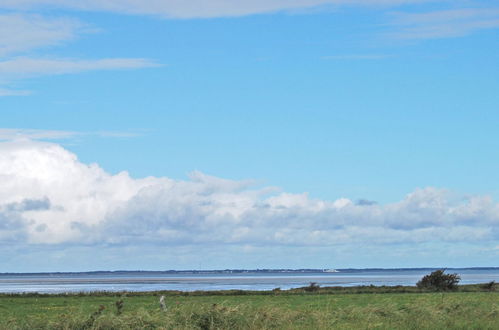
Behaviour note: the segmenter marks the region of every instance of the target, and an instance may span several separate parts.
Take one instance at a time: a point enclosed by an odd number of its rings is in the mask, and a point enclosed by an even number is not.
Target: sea
[[[116,292],[121,291],[148,291],[171,290],[187,291],[242,290],[271,290],[277,288],[283,290],[307,286],[313,282],[322,287],[329,286],[359,286],[363,285],[388,286],[395,286],[399,285],[412,286],[425,275],[436,269],[428,268],[416,269],[354,269],[322,270],[231,270],[209,271],[115,271],[68,273],[0,273],[0,293],[52,293],[106,291]],[[446,273],[458,273],[461,278],[460,284],[486,283],[492,281],[499,282],[499,267],[497,268],[473,268],[447,269]]]

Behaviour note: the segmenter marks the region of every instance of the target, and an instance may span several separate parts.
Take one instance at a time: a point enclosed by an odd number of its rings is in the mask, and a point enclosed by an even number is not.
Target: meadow
[[[125,292],[117,293],[105,292],[51,295],[37,294],[0,294],[0,329],[216,329],[426,329],[499,329],[499,293],[476,285],[460,286],[456,292],[424,292],[413,287],[304,288],[285,291],[277,290],[262,292],[232,291],[204,292],[135,292]],[[159,298],[163,294],[165,298],[167,310],[160,309]]]

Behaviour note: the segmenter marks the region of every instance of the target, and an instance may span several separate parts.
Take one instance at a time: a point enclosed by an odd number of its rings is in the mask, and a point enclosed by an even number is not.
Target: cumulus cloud
[[[332,201],[313,199],[306,194],[293,194],[265,189],[255,189],[251,181],[235,181],[214,177],[198,172],[193,172],[188,180],[175,180],[164,177],[131,178],[127,172],[109,174],[96,164],[85,164],[79,161],[76,155],[54,143],[21,140],[0,143],[0,240],[25,244],[151,244],[177,246],[221,246],[225,245],[252,246],[338,246],[344,244],[380,245],[443,242],[495,242],[499,237],[499,205],[488,197],[478,196],[457,200],[447,191],[434,188],[417,189],[399,202],[383,205],[371,203],[355,203],[345,198]]]
[[[11,211],[21,212],[39,210],[46,210],[50,209],[50,201],[46,197],[42,199],[25,199],[19,202],[15,202],[10,204],[7,204],[6,209],[6,210]]]
[[[131,0],[17,0],[4,0],[0,7],[20,9],[35,8],[42,6],[47,6],[67,8],[82,10],[107,11],[131,14],[144,14],[178,18],[200,18],[249,15],[254,14],[314,7],[324,5],[397,5],[414,3],[439,2],[438,0],[242,0],[238,1],[228,0],[214,0],[210,1],[198,0],[153,0],[147,1]]]
[[[357,199],[356,205],[364,206],[368,206],[377,204],[377,202],[375,201],[373,201],[365,199],[359,199],[358,201]]]

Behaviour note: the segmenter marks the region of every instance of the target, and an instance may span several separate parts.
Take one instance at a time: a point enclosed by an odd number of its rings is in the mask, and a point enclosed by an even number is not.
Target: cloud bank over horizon
[[[197,171],[191,173],[189,180],[175,180],[165,177],[148,177],[134,180],[126,171],[111,175],[96,164],[85,164],[79,161],[76,155],[56,143],[22,140],[0,142],[0,243],[12,246],[121,246],[150,245],[174,248],[192,247],[235,246],[245,250],[254,247],[279,248],[362,246],[389,250],[396,246],[410,246],[418,244],[444,244],[457,245],[470,243],[499,252],[493,249],[499,238],[499,204],[487,196],[457,197],[449,191],[432,187],[417,189],[398,202],[382,205],[370,201],[359,203],[347,198],[341,198],[330,201],[310,198],[307,193],[295,194],[279,191],[272,187],[256,188],[251,181],[236,181],[213,177]]]

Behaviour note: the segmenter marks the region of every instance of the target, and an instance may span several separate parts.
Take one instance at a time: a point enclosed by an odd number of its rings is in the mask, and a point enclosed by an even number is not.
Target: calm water
[[[335,273],[303,273],[297,272],[277,273],[199,274],[164,274],[141,272],[143,273],[67,274],[18,274],[12,275],[0,274],[0,292],[31,292],[50,293],[92,291],[139,291],[172,290],[192,291],[199,290],[226,290],[231,289],[254,290],[270,290],[276,288],[287,289],[306,286],[311,282],[315,282],[322,286],[390,285],[414,285],[423,276],[432,270],[368,270],[356,271],[342,271]],[[494,269],[456,269],[448,270],[449,273],[458,273],[461,277],[461,284],[483,283],[493,281],[499,282],[499,268]]]

